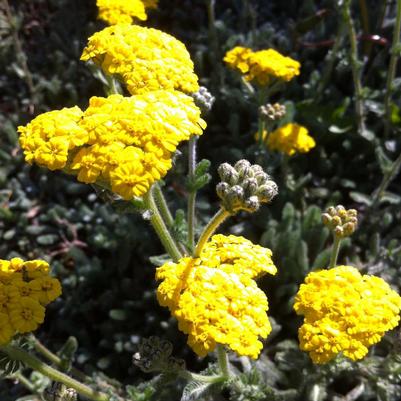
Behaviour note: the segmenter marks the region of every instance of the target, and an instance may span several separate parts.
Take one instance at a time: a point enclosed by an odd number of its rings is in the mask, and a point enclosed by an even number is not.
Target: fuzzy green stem
[[[11,376],[17,380],[17,381],[29,391],[35,394],[40,395],[35,385],[20,372],[18,371]]]
[[[188,243],[190,251],[192,252],[194,248],[195,240],[195,217],[196,195],[197,191],[191,188],[189,192],[188,199],[188,208],[187,212],[188,228]],[[196,160],[196,148],[197,138],[196,136],[192,136],[189,141],[188,160],[188,175],[189,181],[194,181],[195,176]]]
[[[221,371],[223,377],[225,378],[229,378],[230,376],[230,371],[229,366],[228,355],[223,345],[218,344],[217,347],[217,352],[218,364]]]
[[[51,351],[32,334],[31,333],[30,340],[35,350],[56,366],[61,367],[63,363],[60,357]],[[88,382],[92,380],[82,372],[72,366],[71,370],[71,374],[78,378],[79,380]]]
[[[162,190],[159,184],[157,183],[156,183],[153,188],[154,193],[155,201],[159,209],[161,215],[164,221],[168,227],[172,227],[174,223],[174,220],[168,206]]]
[[[225,380],[225,377],[221,375],[212,375],[210,376],[202,375],[184,370],[181,370],[179,374],[180,376],[188,381],[196,381],[205,383],[209,383],[211,384],[220,382]]]
[[[5,352],[10,358],[23,362],[25,365],[49,378],[54,381],[62,383],[71,388],[75,389],[78,393],[87,398],[94,401],[108,401],[110,397],[106,394],[99,392],[61,372],[49,366],[27,352],[17,347],[9,345],[0,347],[1,351]]]
[[[221,223],[231,214],[223,208],[220,208],[219,210],[209,222],[202,233],[197,244],[194,254],[194,257],[199,257],[200,254],[203,248],[206,243],[216,230]]]
[[[391,182],[395,177],[399,171],[401,166],[401,153],[400,153],[396,160],[393,162],[392,166],[389,170],[384,176],[377,190],[374,195],[372,203],[370,207],[371,209],[375,209],[375,208],[380,201],[384,194],[387,188]]]
[[[325,64],[325,68],[323,72],[322,77],[318,86],[317,90],[316,101],[320,100],[329,81],[340,49],[342,45],[344,38],[345,29],[344,28],[344,23],[340,19],[338,29],[334,43],[332,49],[327,56],[327,61]]]
[[[337,260],[340,248],[341,242],[342,239],[336,235],[334,235],[334,239],[330,261],[329,267],[330,269],[335,267],[337,263]]]
[[[393,36],[393,41],[391,50],[391,54],[388,72],[387,76],[385,97],[384,101],[385,111],[385,137],[388,137],[390,127],[391,123],[391,101],[393,89],[393,83],[396,73],[397,64],[399,56],[399,52],[401,28],[401,0],[397,0],[396,22],[394,27]]]
[[[151,188],[143,198],[146,208],[151,212],[150,221],[153,227],[160,239],[165,249],[172,259],[177,262],[182,256],[175,242],[162,218],[155,202],[153,194],[153,188]]]
[[[264,140],[263,139],[263,135],[265,128],[265,120],[261,114],[259,110],[259,107],[263,105],[267,102],[267,92],[265,87],[260,87],[258,90],[258,142],[260,147],[263,148],[263,144]]]
[[[350,43],[350,61],[355,91],[355,108],[358,127],[358,133],[363,136],[366,130],[365,121],[365,115],[363,97],[363,89],[361,81],[361,62],[358,56],[357,40],[354,23],[351,14],[351,0],[344,0],[342,7],[342,13],[345,25],[347,29]]]

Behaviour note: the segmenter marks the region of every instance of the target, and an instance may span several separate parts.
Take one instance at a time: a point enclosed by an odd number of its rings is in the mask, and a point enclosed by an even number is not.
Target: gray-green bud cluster
[[[173,349],[171,342],[158,338],[160,337],[153,336],[146,339],[142,339],[138,347],[138,351],[133,356],[133,364],[140,368],[143,371],[147,373],[154,371],[167,371],[172,372],[185,369],[185,361],[171,356]]]
[[[230,213],[234,214],[241,210],[250,212],[254,212],[258,210],[261,203],[266,203],[271,201],[278,193],[278,189],[276,184],[267,173],[264,172],[261,166],[257,165],[252,165],[248,160],[240,160],[233,166],[225,162],[219,166],[218,171],[221,181],[216,187],[217,194],[221,200],[222,207]]]
[[[323,224],[329,228],[333,233],[333,234],[339,238],[344,238],[349,236],[353,234],[357,227],[358,222],[357,215],[357,211],[354,209],[346,209],[341,205],[335,206],[337,207],[332,206],[327,209],[326,212],[322,214],[322,220]]]
[[[64,384],[60,383],[54,383],[51,388],[48,388],[44,390],[43,396],[46,401],[77,401],[77,394],[76,390],[71,388],[67,388]]]
[[[215,97],[211,95],[211,94],[206,87],[201,86],[198,92],[193,93],[192,96],[194,99],[196,105],[201,109],[202,113],[205,113],[210,111],[215,101]]]
[[[268,104],[260,106],[259,111],[261,117],[268,121],[276,121],[282,118],[286,113],[286,109],[285,105],[282,105],[278,103],[272,104],[268,103]]]

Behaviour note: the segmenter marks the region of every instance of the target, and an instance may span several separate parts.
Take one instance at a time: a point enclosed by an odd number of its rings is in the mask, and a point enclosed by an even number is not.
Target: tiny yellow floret
[[[354,361],[361,359],[368,353],[369,346],[379,342],[386,332],[396,327],[400,319],[401,297],[381,278],[368,275],[361,275],[356,268],[349,266],[339,266],[332,269],[309,273],[296,295],[294,307],[296,313],[305,317],[303,325],[299,329],[299,339],[301,349],[308,352],[314,363],[321,364],[326,363],[333,359],[340,353]]]
[[[157,297],[160,305],[168,307],[179,323],[179,329],[188,335],[188,345],[200,356],[204,356],[215,349],[218,343],[229,347],[238,354],[257,358],[263,346],[259,338],[266,338],[272,330],[267,314],[268,304],[266,295],[257,286],[255,279],[265,273],[276,274],[276,268],[272,262],[270,250],[256,245],[242,237],[215,235],[204,247],[199,258],[184,257],[177,263],[169,262],[157,269],[156,279],[161,281],[157,291]]]

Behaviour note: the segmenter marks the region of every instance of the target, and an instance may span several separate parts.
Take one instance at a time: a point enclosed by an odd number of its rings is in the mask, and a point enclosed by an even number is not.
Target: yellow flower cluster
[[[264,273],[276,274],[276,268],[272,262],[270,250],[256,245],[242,237],[215,235],[205,246],[198,258],[184,257],[177,263],[169,262],[157,269],[156,279],[161,281],[157,291],[157,297],[160,305],[168,307],[179,323],[179,329],[188,335],[188,344],[198,355],[203,357],[209,352],[213,351],[217,344],[226,345],[239,354],[257,358],[263,346],[259,338],[266,338],[271,331],[271,326],[267,317],[268,303],[266,296],[258,287],[254,279]]]
[[[91,98],[89,106],[84,113],[77,107],[48,112],[38,116],[25,127],[17,127],[20,134],[20,140],[27,162],[34,162],[51,170],[62,169],[69,173],[78,174],[78,180],[87,183],[97,183],[111,187],[112,191],[120,195],[126,200],[145,194],[154,182],[164,176],[171,167],[172,155],[179,143],[194,134],[200,135],[206,124],[200,117],[200,111],[191,97],[177,91],[156,91],[125,98],[119,95],[112,95],[107,98],[95,97]]]
[[[296,153],[306,153],[316,146],[315,140],[309,134],[308,130],[303,126],[293,123],[289,123],[277,129],[268,135],[266,131],[264,131],[263,136],[268,148],[273,151],[276,150],[290,156],[294,155]]]
[[[328,362],[340,353],[353,360],[358,360],[364,357],[368,351],[368,347],[380,341],[385,332],[397,326],[401,307],[401,298],[385,281],[378,277],[360,274],[356,268],[348,266],[339,266],[332,269],[309,273],[296,296],[294,308],[297,314],[305,316],[304,323],[299,330],[299,337],[301,349],[310,353],[313,362],[320,364]]]
[[[224,60],[230,68],[238,70],[243,75],[247,81],[254,81],[263,86],[270,84],[275,79],[288,82],[296,76],[300,74],[300,63],[297,61],[283,55],[273,49],[264,50],[253,52],[251,49],[242,47],[235,47],[235,48],[227,52],[224,58]]]
[[[25,333],[33,331],[44,321],[45,311],[45,306],[61,295],[61,286],[58,280],[49,276],[49,266],[47,262],[41,260],[25,261],[18,258],[14,258],[9,261],[5,260],[0,260],[0,345],[7,344],[16,333]]]
[[[194,65],[184,44],[172,36],[156,29],[124,24],[106,28],[90,37],[87,45],[80,59],[86,61],[91,60],[100,67],[107,74],[115,75],[127,85],[128,90],[132,95],[161,89],[170,90],[179,90],[185,93],[193,93],[199,91],[198,79],[194,71]]]
[[[111,25],[128,23],[129,24],[136,20],[141,20],[143,21],[147,19],[146,8],[155,8],[157,5],[157,1],[153,0],[104,0],[97,0],[98,14],[98,18]]]

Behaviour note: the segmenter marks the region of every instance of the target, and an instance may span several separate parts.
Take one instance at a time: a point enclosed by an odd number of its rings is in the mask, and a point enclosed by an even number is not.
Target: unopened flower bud
[[[322,221],[325,226],[331,226],[332,218],[329,213],[323,213],[322,216]]]
[[[330,206],[322,216],[322,220],[325,225],[331,229],[333,233],[336,237],[343,238],[352,235],[356,229],[357,225],[357,211],[354,209],[347,210],[341,205],[337,205],[336,207]]]
[[[332,216],[335,216],[336,214],[336,208],[332,206],[331,206],[327,209],[327,213]]]
[[[334,234],[338,237],[343,237],[344,231],[342,226],[336,226],[334,229]]]
[[[333,228],[337,226],[341,225],[342,221],[340,217],[336,215],[337,216],[333,216],[331,223],[331,224]]]
[[[217,195],[221,198],[223,208],[232,214],[242,210],[251,212],[256,210],[260,207],[260,203],[270,202],[278,192],[277,186],[270,176],[264,172],[261,166],[257,165],[251,165],[249,161],[245,160],[240,160],[235,164],[234,168],[227,163],[222,164],[219,168],[218,172],[223,182],[219,183],[216,187]],[[235,180],[231,179],[233,169],[236,175]]]
[[[254,212],[258,210],[260,206],[260,204],[259,200],[257,196],[252,196],[248,198],[247,198],[244,203],[244,208],[245,210],[250,212]]]
[[[343,225],[344,234],[345,236],[349,236],[353,234],[356,228],[356,225],[354,223],[350,222],[347,223]]]
[[[228,192],[229,188],[230,190],[230,186],[228,183],[224,182],[221,182],[217,184],[216,188],[216,192],[219,198],[224,198]]]
[[[245,197],[249,197],[255,195],[258,189],[258,184],[256,179],[254,178],[247,178],[249,179],[245,179],[242,184],[242,187],[244,191]]]
[[[269,103],[265,105],[264,105],[259,108],[259,112],[262,118],[263,118],[268,121],[276,121],[280,119],[285,115],[286,111],[286,110],[285,106],[277,103],[273,104],[273,105]]]
[[[200,108],[203,113],[208,112],[210,111],[215,101],[215,97],[213,97],[206,87],[201,86],[198,91],[198,92],[193,93],[192,96],[194,99],[196,105]]]

